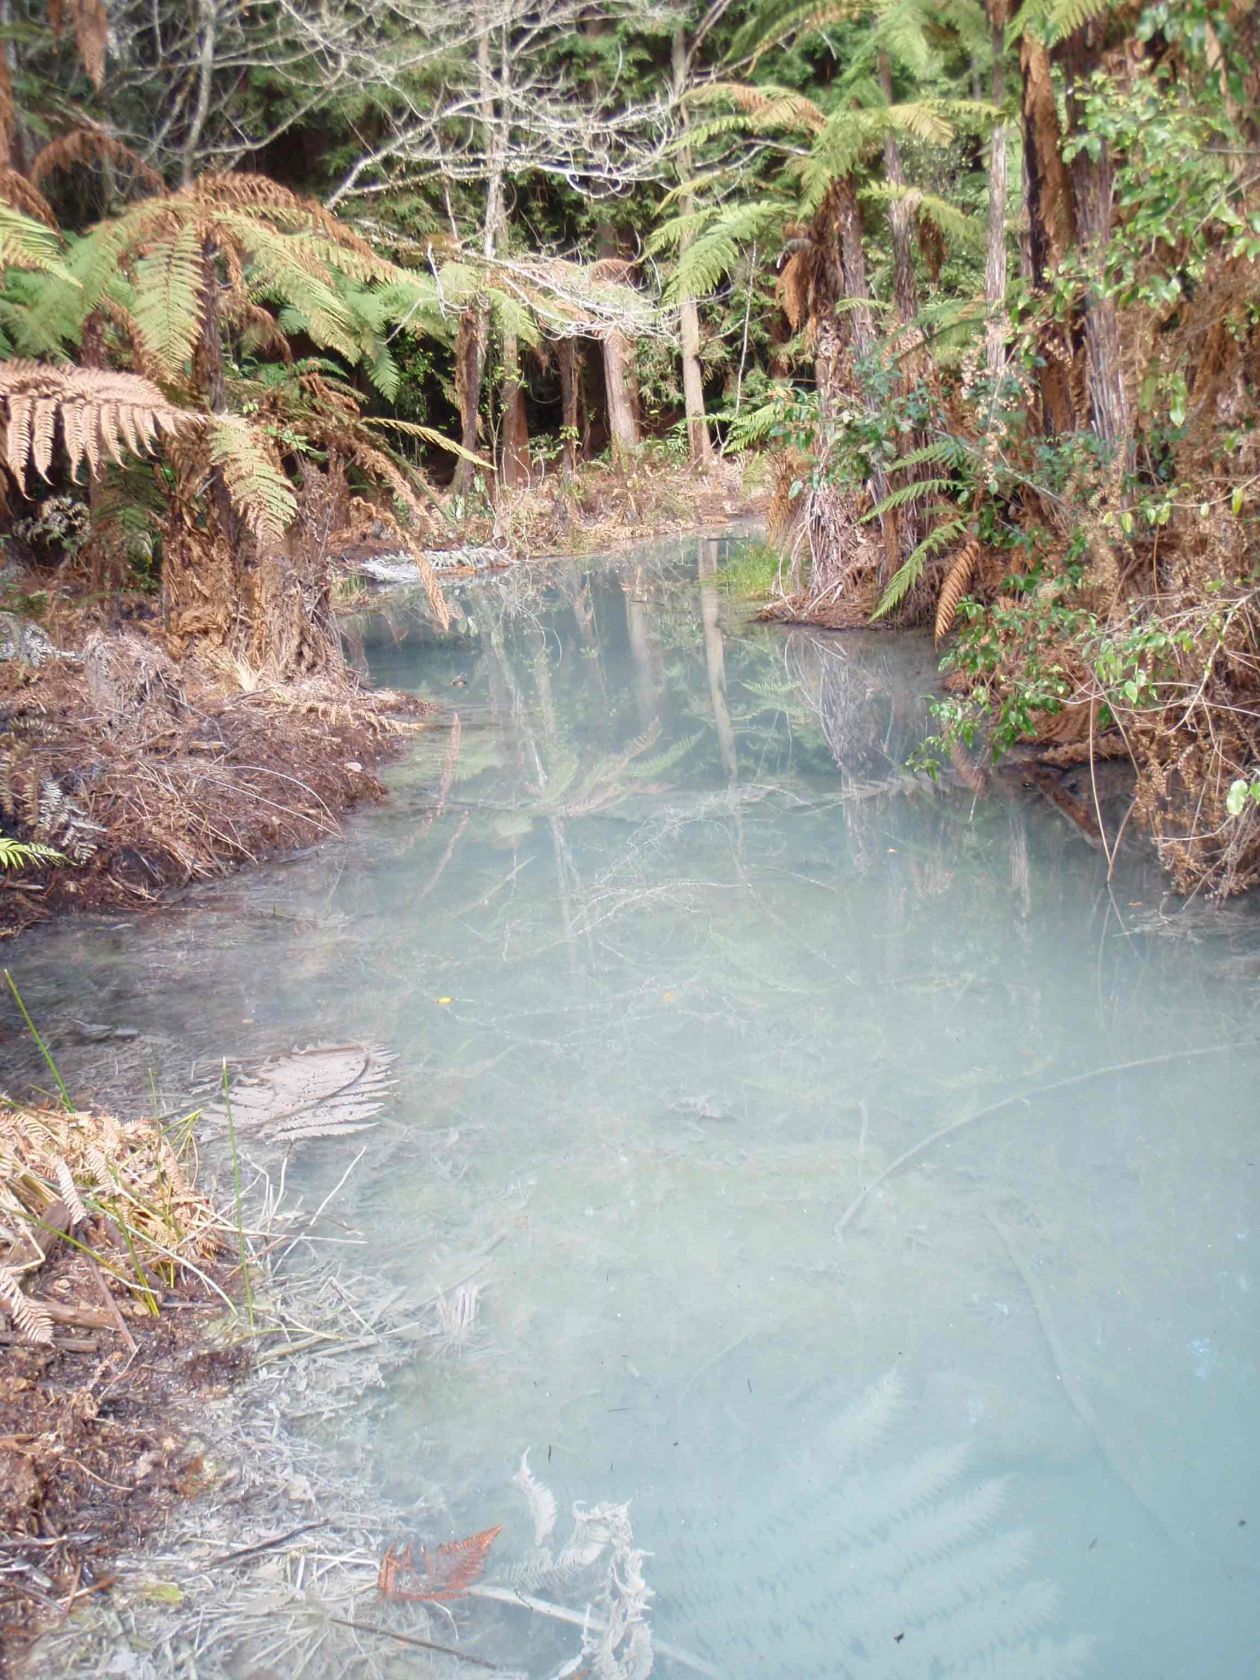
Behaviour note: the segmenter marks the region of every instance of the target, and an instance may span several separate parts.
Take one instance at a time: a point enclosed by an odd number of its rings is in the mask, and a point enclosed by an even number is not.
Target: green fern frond
[[[682,253],[665,293],[666,302],[674,303],[684,296],[705,296],[736,266],[745,247],[771,229],[781,226],[790,209],[782,200],[759,199],[744,204],[725,207],[713,220],[707,229]]]
[[[466,460],[480,468],[492,470],[492,463],[463,447],[460,443],[425,425],[390,416],[377,417],[365,417],[361,423],[365,426],[383,427],[414,438]]]
[[[1115,9],[1120,0],[1026,0],[1007,28],[1008,43],[1015,42],[1027,33],[1034,33],[1048,45],[1053,45],[1082,28],[1088,23]]]
[[[921,465],[940,465],[961,466],[969,459],[968,446],[960,438],[946,437],[911,451],[890,463],[889,471],[909,470]]]
[[[914,481],[896,488],[878,502],[863,518],[868,522],[902,506],[926,499],[932,496],[946,495],[961,488],[957,480],[943,478],[934,478]]]
[[[67,860],[64,855],[46,844],[21,841],[9,836],[0,835],[0,870],[5,872],[40,864],[64,864]]]
[[[495,325],[501,334],[514,336],[523,343],[532,347],[541,343],[541,333],[536,317],[518,295],[492,284],[485,290]]]
[[[665,251],[677,249],[700,233],[716,213],[714,205],[707,205],[672,217],[660,223],[647,239],[645,248],[647,255],[658,255]],[[688,190],[694,190],[694,182],[688,182]]]
[[[877,19],[870,42],[874,51],[885,53],[896,64],[919,82],[929,81],[938,70],[939,60],[928,39],[927,26],[929,16],[920,0],[899,0]]]
[[[364,368],[373,387],[389,402],[396,400],[401,386],[401,373],[398,364],[386,343],[380,341],[364,358]]]
[[[263,430],[236,416],[214,416],[209,423],[210,457],[220,471],[234,507],[257,541],[267,547],[278,543],[297,512],[293,488],[275,458],[274,446]]]
[[[836,23],[851,22],[860,18],[870,7],[861,0],[771,0],[754,9],[753,16],[734,34],[728,56],[736,63],[748,59],[754,64],[774,48],[802,35],[818,31]]]
[[[45,224],[26,215],[4,202],[0,202],[0,270],[16,269],[54,275],[73,285],[73,280],[64,263],[64,246],[59,236]]]
[[[914,586],[921,580],[927,559],[941,550],[952,546],[965,531],[966,521],[959,518],[939,524],[917,545],[891,579],[872,615],[873,622],[897,607]]]
[[[168,378],[176,375],[189,361],[200,331],[203,258],[197,230],[190,224],[181,229],[172,242],[160,246],[137,262],[132,312],[143,343],[160,372]]]
[[[931,222],[954,244],[982,248],[985,238],[985,225],[979,217],[965,213],[938,196],[907,185],[874,180],[864,187],[860,195],[863,201],[885,205],[897,202],[907,203],[914,215]]]

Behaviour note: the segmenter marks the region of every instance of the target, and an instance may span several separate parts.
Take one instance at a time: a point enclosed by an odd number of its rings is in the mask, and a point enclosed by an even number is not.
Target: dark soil
[[[204,1472],[200,1456],[188,1443],[196,1427],[198,1402],[223,1393],[245,1367],[244,1351],[207,1346],[207,1322],[224,1309],[196,1288],[181,1287],[178,1299],[165,1301],[159,1317],[121,1301],[122,1329],[103,1305],[97,1314],[82,1303],[93,1298],[82,1257],[69,1252],[41,1269],[39,1293],[42,1300],[65,1300],[79,1319],[103,1318],[111,1322],[58,1325],[54,1346],[23,1346],[11,1331],[0,1336],[0,1680],[9,1680],[34,1638],[72,1613],[87,1597],[111,1586],[110,1560],[151,1532],[176,1502],[201,1488]]]

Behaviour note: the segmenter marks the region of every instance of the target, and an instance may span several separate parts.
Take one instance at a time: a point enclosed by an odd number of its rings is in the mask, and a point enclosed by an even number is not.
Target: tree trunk
[[[478,451],[480,397],[488,332],[488,316],[483,307],[476,306],[466,309],[461,316],[455,337],[454,356],[455,391],[460,414],[460,439],[462,447],[472,455]],[[467,494],[472,485],[476,468],[469,459],[458,457],[452,485],[455,494]]]
[[[498,249],[505,216],[505,170],[502,142],[497,129],[498,114],[491,60],[491,24],[483,5],[473,8],[479,25],[476,46],[478,86],[478,111],[482,129],[482,141],[487,163],[486,198],[482,226],[482,250],[488,264],[493,261]],[[483,303],[473,303],[462,314],[455,343],[455,384],[461,419],[461,442],[468,451],[476,452],[481,389],[485,371],[490,324],[489,308]],[[457,462],[452,489],[462,495],[471,488],[476,468],[462,457]]]
[[[698,306],[694,296],[687,292],[680,302],[680,336],[684,402],[690,458],[693,465],[704,466],[710,458],[711,444],[706,420],[700,350],[701,339]],[[674,100],[679,103],[687,88],[687,54],[684,31],[680,28],[673,33],[671,48]],[[677,165],[680,182],[685,184],[691,177],[691,159],[689,149],[683,146],[677,153]],[[684,215],[694,207],[694,199],[688,190],[680,195],[679,208]],[[681,258],[692,241],[688,238],[680,242],[679,254]],[[679,105],[681,125],[686,128],[685,108]]]
[[[561,390],[562,420],[562,469],[566,477],[571,477],[576,468],[579,437],[579,406],[580,354],[576,340],[565,337],[558,344],[558,362]]]
[[[504,485],[512,489],[528,482],[530,469],[529,443],[524,388],[521,379],[519,342],[514,334],[507,333],[503,341],[503,376],[501,390],[503,417],[501,478]]]
[[[1005,309],[1007,277],[1006,214],[1008,190],[1007,124],[1000,115],[992,131],[990,144],[986,233],[985,299],[986,303],[986,364],[989,378],[996,387],[1005,367],[1008,326]],[[1005,82],[1003,56],[1005,47],[1006,0],[988,0],[993,56],[991,99],[998,111],[1002,111],[1005,95]]]
[[[640,435],[631,364],[632,348],[620,331],[610,331],[603,342],[604,369],[611,449],[614,462],[621,468],[639,447]]]
[[[1024,144],[1024,180],[1028,214],[1028,255],[1035,290],[1045,290],[1050,276],[1075,238],[1075,219],[1071,181],[1061,153],[1062,138],[1051,75],[1049,52],[1029,33],[1024,34],[1020,47]],[[1077,429],[1078,419],[1072,388],[1071,365],[1075,349],[1071,334],[1054,329],[1041,335],[1041,365],[1038,375],[1043,427],[1050,435],[1062,435]]]
[[[1112,453],[1123,459],[1130,436],[1130,409],[1124,380],[1118,315],[1114,299],[1093,283],[1085,294],[1084,316],[1089,408],[1095,432]],[[1083,147],[1071,163],[1071,178],[1079,244],[1088,270],[1098,282],[1112,225],[1114,170],[1109,148],[1102,142],[1096,157]],[[1091,75],[1100,62],[1100,25],[1093,23],[1073,33],[1063,46],[1067,86],[1067,106],[1070,128],[1076,129],[1077,90]]]
[[[912,219],[910,205],[902,198],[894,198],[890,203],[889,214],[893,260],[895,313],[898,324],[904,327],[914,320],[918,312],[917,293],[912,247]],[[889,186],[900,189],[905,187],[905,176],[899,144],[895,135],[889,131],[884,140],[884,177]],[[891,65],[887,53],[880,53],[878,63],[879,79],[884,96],[891,106],[893,100]]]

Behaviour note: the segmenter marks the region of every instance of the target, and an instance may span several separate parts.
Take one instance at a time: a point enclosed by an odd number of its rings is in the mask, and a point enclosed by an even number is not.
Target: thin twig
[[[1035,1098],[1107,1076],[1170,1063],[1184,1059],[1222,1053],[1235,1049],[1256,1046],[1260,1041],[1250,1039],[1172,1052],[1092,1069],[1001,1100],[946,1124],[899,1155],[859,1192],[842,1215],[835,1228],[835,1235],[839,1237],[875,1191],[903,1167],[940,1141],[966,1127],[1017,1105],[1030,1103]]]
[[[472,1665],[491,1671],[502,1672],[500,1665],[450,1646],[375,1625],[331,1615],[328,1620],[336,1624],[396,1641],[400,1643],[449,1655]]]

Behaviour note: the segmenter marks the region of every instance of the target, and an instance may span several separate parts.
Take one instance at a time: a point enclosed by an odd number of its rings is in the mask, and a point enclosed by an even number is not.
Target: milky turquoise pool
[[[1084,1676],[1105,1680],[1238,1680],[1260,1673],[1260,1419],[1257,1409],[1260,924],[1248,908],[1180,915],[1139,850],[1122,857],[1113,880],[1074,826],[1016,779],[983,799],[951,774],[935,786],[904,767],[928,720],[935,659],[918,639],[749,627],[716,580],[730,545],[694,541],[595,566],[560,565],[465,588],[461,630],[441,639],[398,600],[360,624],[356,651],[375,680],[441,700],[450,717],[390,773],[391,802],[350,822],[346,842],[210,889],[167,916],[62,924],[19,945],[13,962],[41,1019],[123,1020],[151,1038],[160,1088],[177,1086],[183,1061],[363,1036],[398,1053],[399,1095],[335,1208],[353,1263],[406,1306],[473,1279],[481,1290],[472,1332],[443,1352],[426,1338],[338,1438],[344,1460],[400,1505],[425,1499],[441,1538],[504,1522],[503,1569],[527,1546],[522,1504],[509,1483],[524,1450],[561,1502],[628,1499],[660,1636],[733,1680]],[[558,1627],[487,1606],[467,1648],[544,1677],[576,1646]],[[334,1179],[351,1155],[339,1141],[294,1159],[295,1178]],[[874,1390],[878,1429],[858,1439],[845,1410]]]

